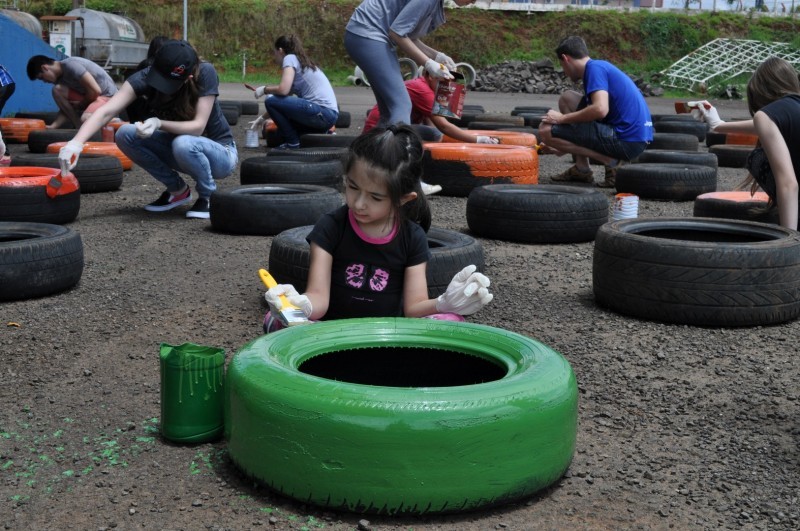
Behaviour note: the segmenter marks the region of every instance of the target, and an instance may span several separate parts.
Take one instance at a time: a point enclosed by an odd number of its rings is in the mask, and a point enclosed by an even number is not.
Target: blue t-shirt
[[[586,65],[583,78],[586,104],[591,104],[590,94],[599,90],[607,91],[609,100],[609,112],[601,122],[613,127],[621,141],[632,142],[649,142],[653,140],[653,129],[652,120],[649,109],[641,93],[629,76],[607,61],[599,60],[589,60]]]

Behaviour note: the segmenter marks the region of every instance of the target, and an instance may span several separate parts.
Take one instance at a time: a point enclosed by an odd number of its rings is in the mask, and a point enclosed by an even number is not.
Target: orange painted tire
[[[123,121],[112,121],[106,125],[114,129],[114,131],[118,130],[121,126],[129,124],[131,122]]]
[[[423,180],[430,184],[442,185],[442,195],[465,197],[477,186],[492,184],[538,184],[539,159],[536,151],[527,147],[512,145],[497,145],[454,143],[424,143],[425,150],[423,160]]]
[[[115,143],[111,142],[86,142],[84,146],[82,153],[88,154],[105,155],[113,156],[119,159],[124,170],[130,170],[133,164],[131,160],[121,151]],[[49,153],[58,153],[61,148],[65,146],[68,142],[56,142],[48,145],[46,151]]]
[[[35,130],[45,129],[45,121],[38,119],[12,118],[0,118],[0,132],[2,132],[4,143],[27,143],[30,131]]]
[[[758,136],[754,135],[737,133],[727,133],[725,136],[725,144],[731,144],[753,146],[757,144],[758,140]]]
[[[537,144],[537,137],[533,134],[516,131],[498,130],[469,130],[470,134],[496,137],[500,140],[500,144],[507,145],[512,145],[530,147],[535,147]],[[446,135],[442,137],[442,143],[459,143],[460,141]]]
[[[52,198],[47,195],[47,188],[52,179],[60,175],[60,169],[21,166],[0,168],[0,221],[30,222],[60,224],[71,222],[77,217],[80,205],[80,194],[78,180],[70,173],[61,179],[61,185],[58,189],[58,195]]]
[[[767,210],[769,196],[764,192],[757,192],[753,195],[748,191],[728,191],[726,192],[713,192],[700,195],[695,199],[693,213],[694,217],[703,217],[733,219],[779,224],[778,208],[774,207]]]

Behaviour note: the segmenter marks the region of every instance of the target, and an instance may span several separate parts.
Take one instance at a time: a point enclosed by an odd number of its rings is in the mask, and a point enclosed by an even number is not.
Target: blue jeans
[[[647,142],[629,142],[620,140],[612,126],[597,121],[571,124],[557,124],[552,126],[551,133],[553,137],[559,138],[616,159],[629,161],[639,156],[647,146]]]
[[[401,122],[407,124],[411,123],[412,104],[406,88],[396,53],[393,47],[387,43],[362,37],[345,31],[345,49],[354,61],[363,71],[370,84],[376,99],[381,118],[376,126],[383,127]]]
[[[327,108],[299,97],[291,96],[280,96],[274,95],[267,98],[265,102],[266,110],[277,126],[279,135],[289,144],[298,144],[300,135],[308,133],[325,133],[336,123],[338,116],[338,110]]]
[[[189,135],[174,135],[158,130],[149,138],[137,138],[134,124],[125,124],[118,129],[115,138],[116,143],[122,152],[156,179],[165,185],[168,191],[177,192],[184,188],[185,182],[178,172],[186,173],[195,180],[197,193],[202,198],[209,198],[216,189],[215,179],[222,179],[231,174],[238,161],[238,154],[235,143],[225,146],[205,137]]]

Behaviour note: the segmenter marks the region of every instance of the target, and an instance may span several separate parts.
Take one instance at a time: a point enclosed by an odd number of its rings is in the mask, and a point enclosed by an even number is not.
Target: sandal
[[[567,170],[551,178],[551,181],[556,182],[575,182],[590,183],[594,182],[593,172],[590,170],[585,172],[581,170],[575,165],[573,165]]]

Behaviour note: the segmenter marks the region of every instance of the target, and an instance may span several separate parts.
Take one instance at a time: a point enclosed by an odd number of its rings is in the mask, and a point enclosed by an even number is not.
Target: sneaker
[[[282,150],[292,150],[301,148],[299,143],[293,144],[287,143],[283,143],[273,149]]]
[[[186,214],[186,218],[210,219],[210,201],[208,198],[204,198],[200,197],[190,209]]]
[[[593,183],[594,179],[593,173],[591,169],[585,172],[579,169],[576,165],[572,165],[569,169],[551,178],[551,181],[556,182],[570,182]]]
[[[421,181],[421,186],[423,193],[427,196],[432,195],[438,193],[443,190],[440,185],[432,185]]]
[[[161,196],[155,201],[145,206],[144,209],[153,212],[158,212],[167,211],[189,202],[192,198],[190,188],[187,186],[184,192],[177,195],[173,195],[168,191],[163,192]]]
[[[615,166],[605,166],[605,179],[602,183],[597,183],[597,186],[601,188],[615,188],[615,182],[617,170],[619,168],[626,164],[626,161],[619,160]]]

